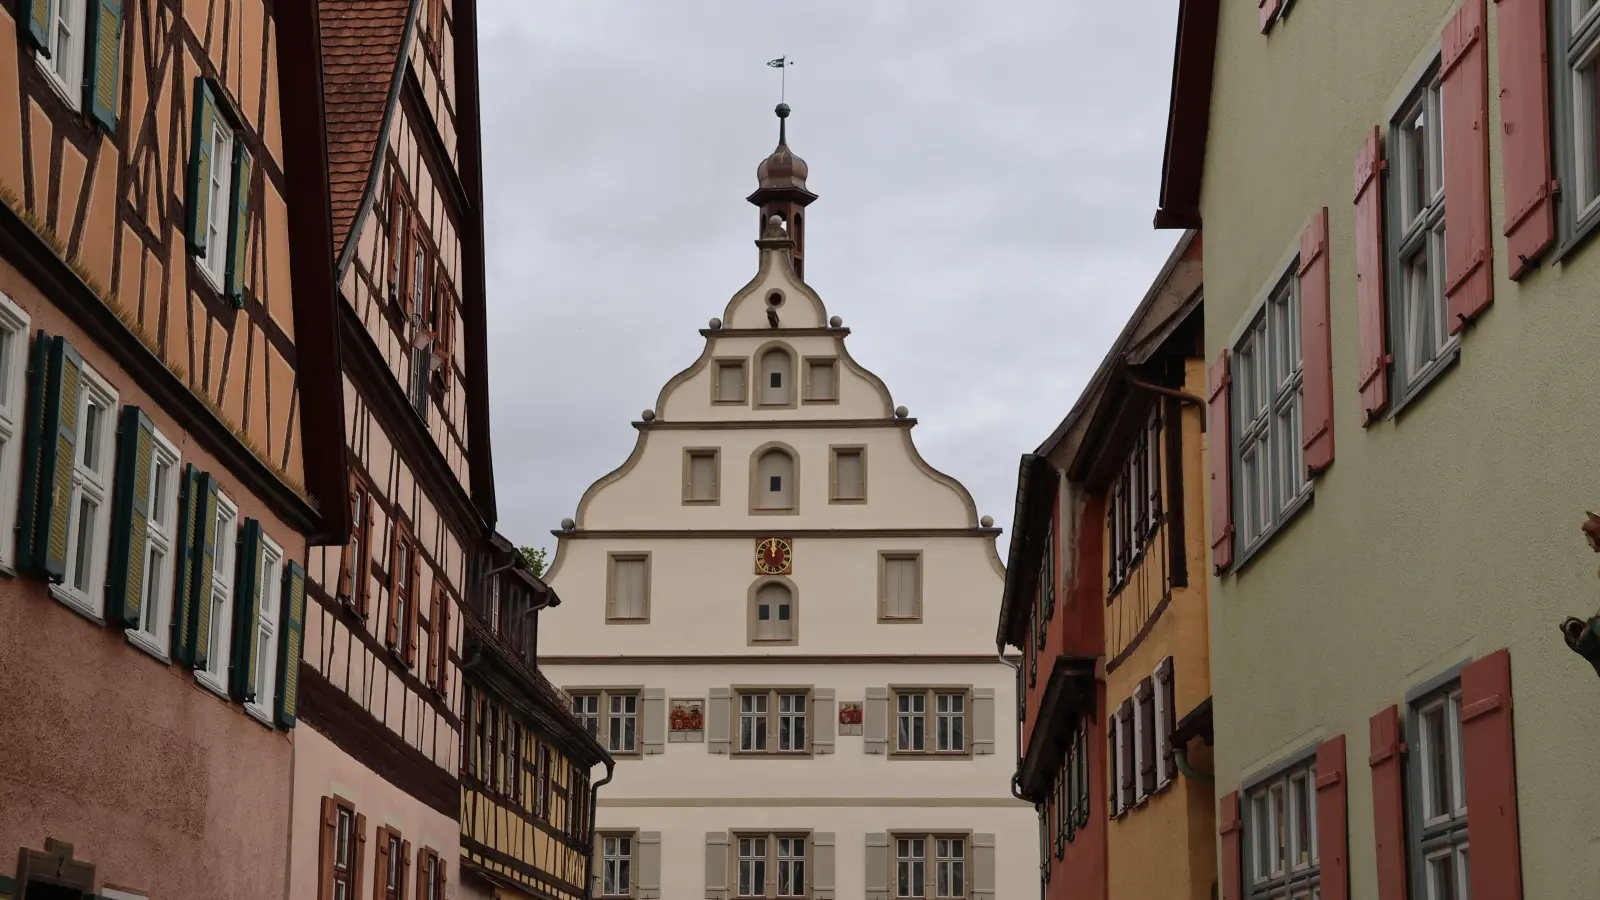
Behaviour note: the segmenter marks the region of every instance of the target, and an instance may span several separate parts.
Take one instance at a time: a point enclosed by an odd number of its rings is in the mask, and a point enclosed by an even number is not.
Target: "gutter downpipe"
[[[1206,402],[1197,395],[1187,392],[1153,384],[1134,378],[1125,364],[1121,371],[1123,377],[1130,386],[1163,396],[1171,397],[1194,406],[1204,413],[1208,410]],[[1206,429],[1206,417],[1201,415],[1201,430],[1203,434]]]
[[[1000,662],[1013,670],[1016,675],[1015,683],[1019,694],[1018,700],[1021,701],[1021,661],[1014,663],[1008,659],[1001,643],[997,648],[997,656]],[[1028,800],[1019,791],[1020,771],[1013,773],[1010,782],[1011,795],[1015,798],[1024,801]],[[1021,743],[1023,724],[1022,719],[1018,716],[1016,728],[1016,751],[1018,758],[1018,764],[1020,767]],[[1042,875],[1039,879],[1040,889],[1040,900],[1046,900],[1046,883]],[[1036,814],[1043,817],[1042,804],[1037,802],[1033,804]],[[1048,865],[1048,858],[1042,858],[1041,865]]]
[[[592,784],[589,793],[589,812],[587,842],[591,852],[586,854],[585,875],[582,897],[588,898],[593,896],[593,888],[592,884],[594,855],[592,851],[597,809],[598,790],[612,780],[614,772],[615,761],[608,757],[605,762],[606,774],[604,778]]]
[[[1187,759],[1186,748],[1173,746],[1173,759],[1180,773],[1188,779],[1208,784],[1214,784],[1214,774],[1201,772],[1190,765]]]

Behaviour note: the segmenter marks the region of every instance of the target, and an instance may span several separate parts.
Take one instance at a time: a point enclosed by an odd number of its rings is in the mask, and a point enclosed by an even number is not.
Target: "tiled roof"
[[[391,90],[411,0],[320,0],[320,20],[335,259],[341,257],[367,186]]]

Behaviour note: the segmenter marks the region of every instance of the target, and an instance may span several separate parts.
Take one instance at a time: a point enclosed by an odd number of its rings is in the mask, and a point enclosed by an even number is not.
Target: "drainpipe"
[[[1206,402],[1198,395],[1150,383],[1134,378],[1126,366],[1122,370],[1122,376],[1130,386],[1164,396],[1171,397],[1196,407],[1204,413],[1208,408]],[[1206,415],[1201,415],[1201,430],[1204,434],[1206,427]]]
[[[1209,784],[1214,783],[1214,774],[1201,772],[1190,765],[1187,759],[1186,748],[1174,746],[1173,751],[1174,761],[1180,773],[1188,779]]]
[[[1021,701],[1021,661],[1014,663],[1005,655],[1003,644],[997,642],[997,656],[1000,662],[1013,670],[1016,675],[1014,682],[1019,693],[1018,701]],[[1020,772],[1014,772],[1010,781],[1010,790],[1014,798],[1025,801],[1027,798],[1020,793]],[[1022,728],[1022,718],[1017,716],[1016,733],[1016,752],[1020,764]],[[1046,884],[1042,875],[1039,879],[1040,891],[1040,900],[1046,900]],[[1042,804],[1034,803],[1036,814],[1042,816]],[[1047,855],[1041,858],[1042,864],[1049,865]]]
[[[592,784],[589,793],[588,844],[591,850],[586,855],[585,872],[582,896],[586,898],[593,896],[592,878],[593,860],[593,840],[596,819],[598,790],[610,782],[614,773],[615,762],[608,757],[605,762],[606,774],[604,778]]]

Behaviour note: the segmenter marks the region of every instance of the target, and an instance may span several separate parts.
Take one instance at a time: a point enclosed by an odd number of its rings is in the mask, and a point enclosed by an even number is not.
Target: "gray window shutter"
[[[705,900],[726,900],[729,894],[727,886],[728,866],[728,850],[729,840],[727,831],[706,832],[705,869]]]
[[[730,737],[731,693],[729,688],[721,687],[714,687],[709,690],[706,715],[707,743],[708,752],[716,754],[728,754],[730,750]]]
[[[661,896],[660,880],[661,858],[661,833],[657,831],[645,831],[637,833],[638,866],[636,876],[639,900],[658,900]]]
[[[973,690],[972,717],[973,753],[981,755],[995,753],[995,691],[991,688],[978,688]]]
[[[887,833],[867,833],[865,839],[865,900],[889,900],[889,869],[888,848],[889,841]]]
[[[869,754],[885,754],[887,746],[888,724],[888,692],[886,687],[866,687],[863,715],[864,737],[864,751]]]
[[[813,860],[810,868],[814,900],[834,900],[835,882],[835,834],[830,832],[817,832],[812,835]]]
[[[812,751],[816,754],[830,754],[835,752],[835,729],[837,717],[834,688],[818,688],[813,691],[812,700]]]
[[[643,691],[641,712],[642,720],[643,753],[648,754],[660,754],[664,752],[665,738],[665,691],[660,688],[647,688]]]
[[[972,840],[973,864],[973,900],[995,900],[996,858],[995,833],[975,833]]]

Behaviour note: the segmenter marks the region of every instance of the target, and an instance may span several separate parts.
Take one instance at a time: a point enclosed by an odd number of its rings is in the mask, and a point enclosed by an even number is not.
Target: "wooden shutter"
[[[1496,0],[1497,54],[1500,94],[1499,111],[1503,127],[1501,145],[1506,214],[1507,259],[1511,279],[1517,279],[1534,266],[1554,240],[1548,77],[1546,57],[1546,0]]]
[[[406,252],[409,227],[399,167],[391,167],[388,197],[389,215],[387,239],[390,267],[388,288],[390,301],[398,303],[407,290],[409,266]]]
[[[1490,205],[1488,173],[1487,96],[1485,13],[1484,0],[1466,0],[1447,24],[1442,37],[1442,139],[1444,148],[1443,178],[1446,201],[1446,246],[1445,287],[1451,334],[1458,333],[1492,302],[1492,287],[1489,230]]]
[[[305,571],[298,562],[290,561],[285,568],[281,598],[283,619],[281,626],[278,654],[275,722],[285,729],[294,727],[297,720],[297,699],[298,675],[301,659],[305,613]]]
[[[364,870],[365,845],[367,840],[365,832],[366,816],[358,813],[355,817],[356,847],[354,857],[351,863],[351,898],[359,898],[361,894],[362,882],[362,877]]]
[[[316,900],[331,900],[333,872],[337,834],[337,802],[330,796],[322,796],[321,801],[321,815],[319,833],[319,853]]]
[[[639,732],[642,737],[643,753],[648,754],[664,753],[666,720],[665,693],[663,688],[645,688],[641,695]]]
[[[388,570],[389,586],[389,598],[385,626],[385,645],[392,649],[398,648],[399,644],[400,624],[397,618],[396,599],[399,592],[400,576],[400,568],[402,564],[402,552],[405,540],[401,523],[397,520],[392,520],[390,555]]]
[[[109,133],[115,134],[118,106],[120,40],[122,21],[122,7],[119,0],[89,0],[87,55],[88,69],[84,89],[84,107],[97,122]]]
[[[48,531],[47,492],[42,487],[50,482],[44,480],[44,458],[53,443],[45,440],[45,412],[47,389],[50,382],[50,354],[54,340],[45,332],[39,329],[30,347],[23,435],[24,449],[17,522],[16,563],[19,571],[37,573],[43,569],[40,554],[40,535]]]
[[[1122,793],[1121,804],[1124,809],[1131,808],[1135,801],[1136,773],[1134,764],[1136,732],[1133,726],[1133,705],[1131,699],[1124,699],[1120,705],[1117,714],[1122,745],[1119,757],[1119,766],[1121,777],[1120,789]]]
[[[1210,514],[1211,518],[1211,544],[1213,564],[1218,575],[1233,563],[1233,540],[1234,532],[1231,501],[1231,466],[1234,450],[1231,436],[1229,351],[1224,349],[1208,370],[1208,454],[1211,466]]]
[[[889,725],[888,718],[888,689],[884,687],[866,687],[865,692],[863,719],[864,752],[868,754],[885,754],[887,750]]]
[[[359,568],[359,548],[364,547],[365,543],[363,532],[366,524],[366,505],[365,492],[356,474],[353,470],[349,473],[348,486],[351,511],[351,521],[355,523],[349,539],[341,552],[341,559],[337,595],[339,599],[349,601],[353,595]]]
[[[456,302],[454,292],[449,286],[449,276],[441,263],[437,277],[436,303],[437,334],[436,353],[442,357],[438,374],[444,388],[449,388],[453,371]]]
[[[1282,0],[1258,0],[1260,32],[1264,34],[1269,30],[1274,18],[1280,10]]]
[[[233,179],[228,210],[232,220],[229,230],[225,280],[225,292],[233,307],[240,309],[244,307],[244,288],[247,260],[249,225],[249,205],[251,185],[251,158],[242,138],[233,143]]]
[[[49,59],[48,40],[49,30],[54,19],[54,4],[58,0],[22,0],[23,14],[18,19],[23,22],[23,34],[41,56]]]
[[[818,755],[835,753],[835,729],[837,718],[834,688],[815,688],[812,694],[811,702],[812,720],[810,724],[811,750]]]
[[[1383,271],[1383,210],[1380,172],[1385,168],[1380,147],[1379,129],[1374,125],[1357,156],[1354,175],[1355,235],[1356,248],[1360,367],[1358,386],[1362,401],[1364,427],[1372,424],[1388,402],[1388,369],[1392,359],[1387,349],[1386,337],[1385,290]]]
[[[1176,729],[1174,667],[1173,659],[1169,656],[1164,658],[1158,665],[1155,671],[1157,710],[1157,734],[1160,739],[1157,754],[1159,759],[1158,780],[1164,784],[1176,778],[1177,772],[1172,741],[1172,736]]]
[[[1134,715],[1138,718],[1134,731],[1137,742],[1136,747],[1137,769],[1136,796],[1142,796],[1154,792],[1157,781],[1156,745],[1155,738],[1154,694],[1155,686],[1151,677],[1147,676],[1136,685]],[[1147,721],[1146,710],[1150,713]]]
[[[1240,795],[1235,791],[1223,796],[1219,803],[1219,830],[1221,850],[1219,881],[1221,900],[1244,900],[1242,889],[1243,862],[1241,841],[1243,828],[1240,813]]]
[[[1461,704],[1462,750],[1467,806],[1470,812],[1471,848],[1469,863],[1473,896],[1509,900],[1519,900],[1522,896],[1516,775],[1512,714],[1513,702],[1508,650],[1500,649],[1469,664],[1461,673]]]
[[[1403,747],[1400,742],[1398,708],[1393,704],[1369,719],[1369,763],[1373,798],[1374,838],[1378,896],[1379,900],[1407,900],[1407,847],[1405,837],[1405,801],[1402,777],[1402,759]]]
[[[375,839],[373,900],[385,900],[387,887],[389,860],[390,829],[386,826],[379,826],[376,830]],[[353,892],[352,896],[358,899],[359,895]]]
[[[1298,272],[1303,373],[1302,394],[1302,443],[1308,478],[1318,475],[1332,463],[1334,456],[1333,407],[1330,315],[1330,271],[1328,251],[1328,209],[1324,206],[1314,216],[1301,236]]]
[[[1316,755],[1316,805],[1318,848],[1321,878],[1321,897],[1327,900],[1348,900],[1349,895],[1346,772],[1346,737],[1341,734],[1324,741],[1319,745]]]
[[[640,831],[637,836],[638,865],[636,878],[639,900],[658,900],[661,896],[661,831]]]
[[[240,528],[235,559],[236,571],[234,583],[232,637],[229,672],[230,692],[235,700],[243,702],[253,701],[256,693],[256,667],[259,639],[259,599],[264,562],[264,545],[261,524],[257,519],[245,518]]]
[[[218,504],[218,489],[216,481],[208,474],[201,473],[199,509],[200,515],[195,536],[196,542],[192,553],[194,600],[189,639],[189,655],[195,668],[204,669],[208,662],[211,621],[211,600],[215,547],[215,526]]]
[[[421,560],[419,549],[407,534],[409,564],[410,568],[408,581],[405,590],[407,605],[407,618],[403,626],[406,630],[405,641],[405,661],[407,666],[415,668],[420,619],[417,600],[419,592],[418,587],[420,578]]]
[[[889,900],[890,865],[889,860],[889,835],[885,833],[866,833],[865,838],[865,892],[866,900]]]
[[[216,113],[213,93],[205,78],[195,77],[192,104],[191,149],[188,170],[187,242],[190,253],[203,256],[207,250],[207,216],[211,200],[210,196],[212,143],[211,139]]]
[[[970,709],[971,727],[968,731],[972,745],[972,752],[977,755],[987,755],[995,753],[995,692],[993,688],[975,688],[972,692],[972,701]]]
[[[429,651],[424,679],[429,687],[437,689],[441,654],[440,639],[442,578],[436,577],[432,581],[429,610]]]
[[[728,887],[728,861],[729,839],[726,831],[706,832],[705,863],[705,900],[726,900],[729,894]],[[600,894],[596,889],[595,894]]]
[[[405,893],[405,886],[411,882],[412,876],[411,872],[412,860],[411,843],[407,840],[403,840],[401,845],[402,861],[400,878],[397,887],[397,896],[403,898]]]
[[[154,436],[153,424],[139,408],[127,405],[121,412],[117,438],[117,452],[109,554],[106,615],[108,620],[132,628],[139,627],[148,543],[148,525],[150,513],[150,475]]]
[[[82,359],[63,337],[49,337],[41,330],[34,344],[26,426],[28,450],[22,475],[19,523],[19,564],[24,570],[57,584],[65,579],[71,481],[76,449],[78,404],[81,388]]]
[[[716,754],[729,754],[731,747],[731,689],[724,687],[711,687],[708,693],[706,713],[706,737],[708,753]]]
[[[996,892],[996,836],[992,833],[975,833],[970,843],[972,858],[973,882],[973,900],[995,900]],[[930,881],[933,874],[930,870]]]
[[[182,479],[178,529],[174,554],[177,560],[175,599],[170,646],[175,657],[181,662],[193,666],[193,660],[189,637],[197,612],[196,608],[194,559],[198,542],[197,534],[203,509],[200,502],[203,495],[202,474],[193,464],[185,464]]]
[[[812,856],[810,862],[810,877],[813,900],[835,900],[836,862],[836,837],[834,832],[813,832],[811,839]]]
[[[448,674],[450,666],[449,653],[451,642],[450,624],[452,599],[448,592],[441,591],[439,605],[440,619],[438,630],[440,644],[438,662],[437,689],[441,695],[448,697]]]
[[[1120,759],[1118,751],[1119,723],[1114,714],[1107,723],[1108,746],[1106,755],[1109,786],[1108,793],[1108,817],[1114,819],[1120,814],[1121,808],[1120,799],[1121,795],[1120,788]]]

